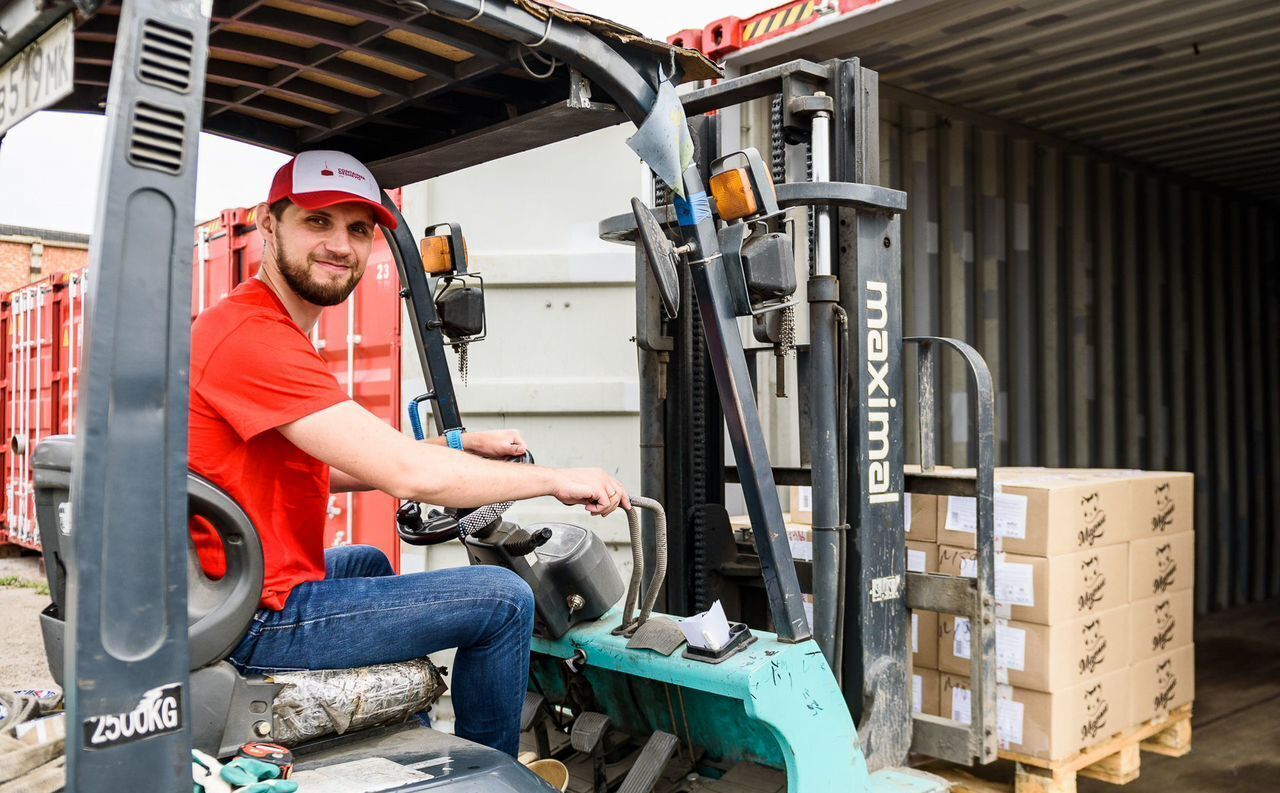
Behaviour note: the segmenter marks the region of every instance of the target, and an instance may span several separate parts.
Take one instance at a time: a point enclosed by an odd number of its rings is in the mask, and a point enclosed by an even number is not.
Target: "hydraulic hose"
[[[847,312],[837,303],[832,308],[838,329],[836,358],[837,362],[837,459],[839,482],[839,518],[837,574],[838,590],[836,605],[836,615],[834,651],[834,671],[838,682],[842,687],[845,620],[847,609],[848,491],[848,421],[850,386],[849,357],[850,349],[850,332]]]

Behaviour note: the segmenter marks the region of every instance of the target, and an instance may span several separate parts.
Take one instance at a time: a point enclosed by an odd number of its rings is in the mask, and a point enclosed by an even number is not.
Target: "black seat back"
[[[264,569],[261,543],[250,519],[228,494],[197,474],[188,474],[189,514],[201,516],[219,533],[226,561],[226,574],[213,580],[204,573],[192,543],[188,555],[188,623],[192,671],[227,657],[243,637],[260,600]],[[37,446],[32,461],[35,483],[36,514],[46,561],[45,567],[53,603],[41,617],[49,666],[57,682],[62,685],[62,630],[68,601],[66,571],[74,564],[73,529],[71,518],[70,487],[74,439],[68,435],[47,437]]]

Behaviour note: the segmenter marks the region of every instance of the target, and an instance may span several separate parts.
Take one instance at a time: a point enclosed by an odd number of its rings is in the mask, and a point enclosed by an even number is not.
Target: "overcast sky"
[[[12,128],[0,146],[0,223],[85,233],[91,232],[97,196],[105,123],[102,117],[89,115],[41,112]],[[266,193],[272,173],[285,159],[281,154],[210,135],[202,135],[200,143],[196,211],[198,221],[215,217],[223,208],[254,204]],[[745,17],[779,4],[780,0],[571,0],[567,3],[583,11],[615,19],[659,40],[681,29],[699,27],[728,15]]]

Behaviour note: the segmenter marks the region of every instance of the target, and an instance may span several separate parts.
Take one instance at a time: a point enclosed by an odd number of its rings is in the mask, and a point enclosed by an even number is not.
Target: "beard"
[[[277,236],[275,247],[275,257],[280,272],[286,283],[299,297],[313,304],[326,307],[337,305],[347,299],[358,284],[363,272],[353,264],[347,277],[341,281],[318,280],[311,275],[311,268],[314,263],[309,254],[305,262],[299,262],[286,256],[281,241]]]

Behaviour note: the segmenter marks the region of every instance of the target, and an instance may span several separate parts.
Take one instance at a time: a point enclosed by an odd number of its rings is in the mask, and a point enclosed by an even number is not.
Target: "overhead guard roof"
[[[429,11],[426,4],[408,0],[217,0],[213,6],[205,97],[204,130],[287,153],[316,147],[342,149],[366,161],[384,186],[397,186],[616,124],[626,119],[597,85],[588,101],[570,106],[569,69],[561,62],[551,78],[537,79],[549,66],[523,45],[494,36],[466,22]],[[90,17],[76,19],[75,92],[54,109],[103,112],[120,12],[119,0],[112,0]],[[651,53],[671,60],[682,69],[684,81],[717,77],[718,69],[697,52],[650,40],[629,28],[601,18],[531,0],[487,0],[491,4],[515,5],[552,24],[583,27],[623,54]]]

